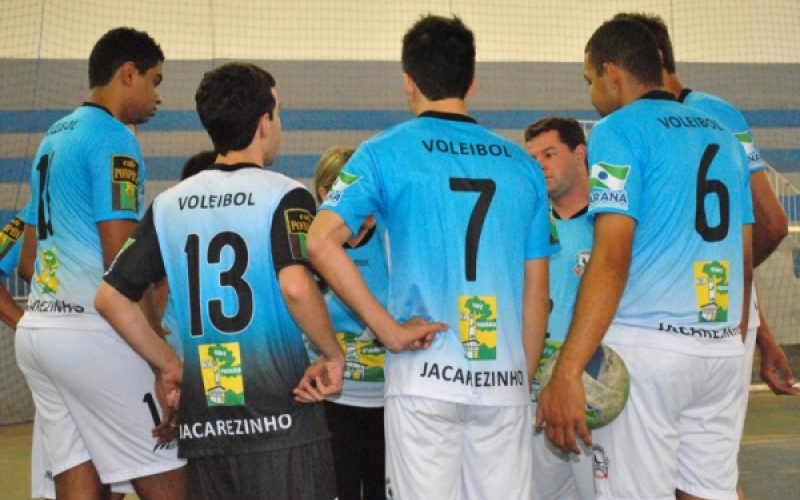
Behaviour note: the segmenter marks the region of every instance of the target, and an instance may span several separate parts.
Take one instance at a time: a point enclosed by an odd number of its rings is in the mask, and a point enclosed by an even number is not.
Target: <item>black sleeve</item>
[[[310,267],[306,246],[306,238],[308,230],[316,212],[315,202],[310,192],[302,188],[297,188],[286,194],[280,202],[273,216],[271,232],[271,244],[274,267],[276,274],[285,267],[298,264]]]
[[[139,301],[148,287],[165,276],[165,270],[153,218],[153,209],[152,204],[129,239],[125,244],[104,276],[104,280],[127,298],[135,302]]]

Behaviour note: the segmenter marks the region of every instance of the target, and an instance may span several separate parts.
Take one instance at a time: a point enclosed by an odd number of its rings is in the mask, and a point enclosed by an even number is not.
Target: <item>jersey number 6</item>
[[[720,147],[716,144],[711,144],[706,147],[698,169],[696,189],[696,202],[695,225],[696,232],[707,242],[717,242],[722,240],[728,235],[730,219],[730,197],[728,189],[723,182],[717,179],[706,179],[712,162]],[[711,194],[716,194],[719,204],[719,222],[716,226],[710,227],[705,205],[706,197]]]

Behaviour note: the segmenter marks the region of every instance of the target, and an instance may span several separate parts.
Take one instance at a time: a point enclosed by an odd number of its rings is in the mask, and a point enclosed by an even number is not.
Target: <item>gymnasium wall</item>
[[[520,143],[525,125],[553,112],[589,120],[599,118],[588,101],[588,89],[582,77],[583,47],[596,26],[619,11],[660,13],[670,26],[680,75],[686,85],[716,94],[739,106],[750,122],[767,162],[800,186],[800,3],[794,0],[605,0],[601,2],[532,0],[407,0],[400,2],[356,0],[78,0],[3,0],[0,21],[0,220],[7,220],[27,203],[29,167],[40,138],[50,124],[82,102],[88,94],[86,60],[94,42],[110,28],[125,25],[148,31],[161,45],[167,57],[162,88],[164,102],[155,118],[138,131],[148,170],[147,192],[149,198],[175,182],[186,157],[210,146],[194,112],[193,94],[204,72],[229,60],[251,60],[277,76],[284,130],[280,157],[272,168],[307,181],[320,152],[332,145],[355,145],[376,132],[410,117],[401,90],[400,46],[403,33],[422,13],[457,14],[476,32],[479,88],[470,108],[479,121]],[[798,281],[793,272],[793,247],[787,246],[764,270],[765,301],[773,317],[780,342],[800,343],[797,312]],[[0,373],[8,384],[0,393],[0,423],[30,418],[30,397],[13,361],[12,336],[0,330]]]

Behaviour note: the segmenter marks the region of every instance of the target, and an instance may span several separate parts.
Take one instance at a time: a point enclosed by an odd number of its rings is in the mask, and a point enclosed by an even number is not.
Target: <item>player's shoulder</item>
[[[685,105],[704,112],[713,117],[718,119],[733,132],[741,132],[745,130],[749,130],[749,126],[742,112],[732,104],[718,96],[704,92],[691,90],[682,94],[682,101]]]

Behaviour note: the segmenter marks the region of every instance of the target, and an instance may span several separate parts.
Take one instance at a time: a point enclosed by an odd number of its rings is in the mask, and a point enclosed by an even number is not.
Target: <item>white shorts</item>
[[[32,430],[31,471],[31,497],[55,500],[55,485],[51,468],[47,459],[41,432],[41,426],[39,417],[35,413]],[[120,483],[112,483],[111,488],[112,493],[131,494],[136,493],[130,481]]]
[[[533,462],[532,466],[533,488],[533,500],[595,500],[595,492],[592,456],[592,450],[586,447],[580,438],[578,444],[582,450],[582,454],[565,453],[554,446],[547,437],[544,430],[533,430]]]
[[[666,350],[608,343],[623,358],[629,371],[631,383],[628,403],[618,418],[607,426],[593,431],[596,490],[598,499],[631,499],[674,500],[676,488],[702,498],[716,500],[737,500],[737,455],[740,433],[737,424],[741,411],[739,393],[741,382],[742,356],[716,358],[695,356]]]
[[[150,409],[157,406],[153,396],[154,376],[148,365],[112,330],[62,330],[19,327],[16,334],[15,346],[18,363],[31,389],[40,425],[46,460],[51,466],[53,477],[91,459],[103,483],[117,483],[172,470],[185,465],[185,461],[177,458],[177,442],[159,445],[150,434],[155,422]]]
[[[387,500],[480,500],[490,498],[531,499],[532,436],[531,432],[532,416],[530,405],[505,407],[468,405],[412,396],[395,396],[387,398],[385,408]]]

